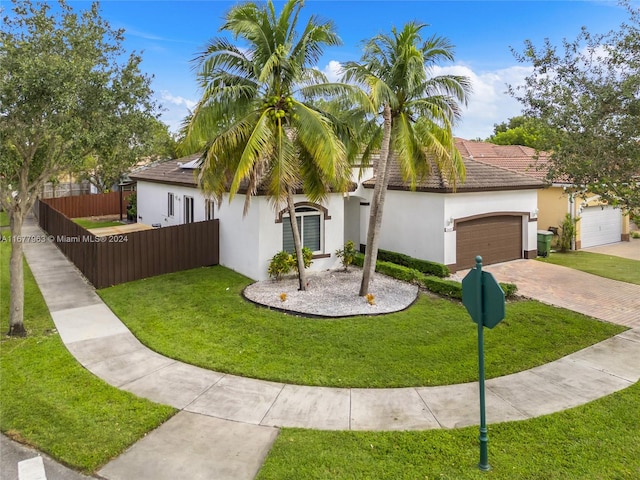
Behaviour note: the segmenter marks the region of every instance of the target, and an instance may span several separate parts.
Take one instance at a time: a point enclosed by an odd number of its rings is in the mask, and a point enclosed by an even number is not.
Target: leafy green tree
[[[120,112],[119,117],[106,125],[98,143],[92,152],[84,158],[83,162],[78,167],[77,175],[81,179],[88,180],[101,193],[106,191],[119,182],[125,174],[138,164],[148,163],[157,160],[175,158],[176,154],[176,143],[169,132],[168,127],[152,115],[150,111],[136,110],[128,112]],[[144,80],[141,76],[136,79],[139,83]]]
[[[9,214],[12,238],[20,237],[24,219],[33,206],[38,193],[45,182],[61,173],[74,170],[86,156],[93,152],[120,117],[134,110],[149,111],[152,107],[148,79],[139,72],[139,56],[133,54],[123,60],[122,31],[114,31],[100,16],[97,2],[81,13],[75,13],[64,1],[60,0],[58,12],[52,13],[48,3],[33,3],[29,0],[14,0],[12,13],[5,16],[0,31],[0,163],[0,204]],[[10,300],[9,335],[26,335],[23,320],[24,294],[22,252],[22,243],[14,241],[10,261]]]
[[[414,187],[421,176],[428,175],[433,161],[455,185],[456,178],[464,178],[464,164],[455,144],[451,126],[460,115],[460,104],[465,103],[470,89],[469,78],[451,75],[433,76],[433,69],[440,61],[453,61],[453,47],[446,38],[433,36],[423,41],[420,35],[426,24],[409,22],[398,32],[394,27],[390,35],[380,34],[366,42],[360,62],[347,62],[343,67],[345,72],[344,81],[356,82],[366,90],[372,103],[382,117],[382,127],[371,140],[380,144],[380,158],[376,166],[376,178],[370,213],[362,281],[360,291],[361,297],[368,293],[370,280],[375,270],[385,196],[388,185],[390,166],[396,161],[406,180]]]
[[[640,121],[640,9],[633,9],[628,2],[622,2],[629,14],[629,20],[621,25],[619,29],[605,34],[593,35],[584,28],[575,41],[564,41],[562,47],[556,47],[548,40],[539,48],[527,39],[522,53],[513,52],[519,61],[532,64],[533,72],[522,87],[510,89],[513,96],[524,105],[526,115],[537,119],[547,127],[541,148],[551,153],[549,179],[565,178],[578,188],[597,194],[610,204],[636,212],[640,212],[640,144],[638,137]]]
[[[332,23],[311,16],[300,34],[296,31],[303,0],[288,0],[278,16],[272,1],[260,6],[252,2],[240,4],[229,10],[221,29],[244,41],[245,45],[239,46],[224,38],[214,38],[196,59],[202,97],[184,126],[183,152],[205,151],[199,181],[203,190],[220,200],[228,190],[231,201],[241,186],[246,186],[245,214],[259,184],[265,187],[276,208],[285,203],[289,214],[296,252],[300,290],[306,290],[306,283],[303,252],[295,215],[294,193],[303,192],[312,201],[321,201],[329,191],[345,191],[350,175],[346,148],[329,116],[310,101],[316,97],[347,91],[345,86],[328,84],[324,75],[315,67],[325,47],[340,44]]]
[[[505,122],[498,124],[494,124],[494,133],[484,141],[499,145],[518,145],[527,146],[533,148],[538,148],[541,142],[540,138],[543,133],[543,125],[534,119],[527,118],[523,116],[517,116],[509,119]]]

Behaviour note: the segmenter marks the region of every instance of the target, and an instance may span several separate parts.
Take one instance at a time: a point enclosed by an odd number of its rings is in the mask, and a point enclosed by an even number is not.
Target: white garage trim
[[[580,215],[580,248],[586,248],[606,244],[620,242],[622,233],[622,217],[620,209],[609,206],[590,206],[583,209]]]

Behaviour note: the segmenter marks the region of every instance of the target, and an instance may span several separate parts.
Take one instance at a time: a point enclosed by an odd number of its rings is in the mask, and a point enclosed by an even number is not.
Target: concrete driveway
[[[632,239],[627,242],[621,242],[593,247],[584,250],[585,251],[602,254],[622,257],[640,261],[640,239]]]
[[[542,302],[576,311],[599,319],[633,328],[640,328],[640,285],[636,285],[604,278],[569,268],[532,260],[519,260],[485,267],[486,271],[492,272],[498,281],[515,283],[518,287],[518,293]]]

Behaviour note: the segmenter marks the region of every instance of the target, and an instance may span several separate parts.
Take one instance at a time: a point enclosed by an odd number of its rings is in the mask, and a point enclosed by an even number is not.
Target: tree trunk
[[[295,213],[295,207],[292,189],[288,187],[287,192],[287,202],[295,249],[298,268],[299,288],[300,291],[305,291],[307,286],[305,265],[304,264],[304,259],[302,249],[302,244],[299,232],[297,226],[297,221]]]
[[[26,336],[26,331],[24,327],[24,281],[23,256],[23,244],[20,238],[22,231],[22,226],[25,214],[22,210],[22,206],[18,203],[8,213],[10,217],[10,232],[12,239],[10,262],[10,300],[9,327],[8,336]]]
[[[359,295],[364,296],[368,294],[370,281],[375,272],[378,250],[379,236],[382,220],[384,201],[389,178],[389,171],[391,152],[390,144],[392,120],[390,106],[385,103],[383,114],[384,121],[383,126],[383,135],[379,162],[377,167],[376,176],[376,181],[372,200],[368,226],[366,247],[363,268],[363,275]]]

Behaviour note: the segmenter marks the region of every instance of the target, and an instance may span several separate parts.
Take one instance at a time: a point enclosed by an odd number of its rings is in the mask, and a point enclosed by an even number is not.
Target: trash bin
[[[537,230],[537,252],[538,256],[547,257],[551,250],[551,243],[553,236],[553,232],[549,231],[541,230]]]

